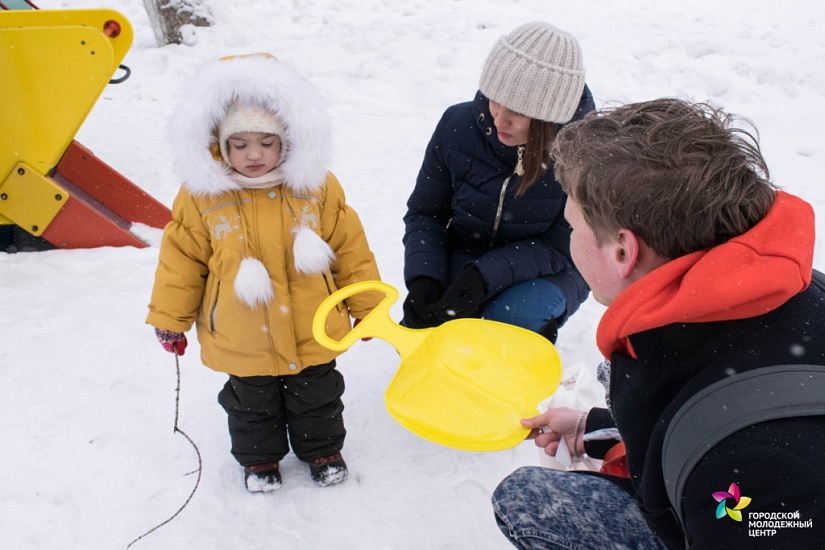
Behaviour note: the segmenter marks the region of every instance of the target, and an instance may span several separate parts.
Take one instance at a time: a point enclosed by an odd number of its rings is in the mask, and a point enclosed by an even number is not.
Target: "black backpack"
[[[682,405],[672,419],[663,441],[662,464],[665,484],[670,502],[679,521],[684,526],[682,499],[685,484],[693,469],[710,449],[732,434],[750,425],[776,419],[803,416],[825,415],[825,365],[777,365],[757,369],[734,375],[710,385],[694,395]],[[825,291],[825,275],[814,269],[812,283]],[[753,399],[753,395],[759,395],[759,400]]]

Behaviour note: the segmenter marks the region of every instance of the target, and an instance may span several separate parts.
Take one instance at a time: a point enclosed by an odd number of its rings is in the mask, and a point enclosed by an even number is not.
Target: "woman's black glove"
[[[408,294],[403,304],[404,318],[403,322],[406,327],[416,329],[437,326],[441,323],[429,307],[440,299],[444,291],[442,284],[430,277],[422,276],[412,280],[409,286]]]
[[[430,309],[440,322],[445,322],[453,319],[471,317],[477,312],[482,304],[485,293],[485,285],[482,275],[474,265],[468,265],[448,287],[439,301],[432,305]]]

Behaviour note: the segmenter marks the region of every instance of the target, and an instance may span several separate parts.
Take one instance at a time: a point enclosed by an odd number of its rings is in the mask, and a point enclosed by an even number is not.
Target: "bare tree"
[[[149,17],[150,23],[154,32],[158,46],[164,46],[170,44],[178,44],[186,42],[187,35],[191,35],[192,29],[188,26],[201,27],[211,26],[212,22],[211,17],[202,5],[203,0],[144,0],[144,5]]]

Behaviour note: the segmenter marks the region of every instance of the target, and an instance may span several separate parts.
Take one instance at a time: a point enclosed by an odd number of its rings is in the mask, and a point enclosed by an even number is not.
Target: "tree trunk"
[[[199,27],[210,26],[212,22],[210,16],[201,5],[202,0],[144,0],[144,5],[146,10],[159,47],[171,44],[179,44],[185,41],[186,35],[191,33],[182,32],[182,28],[188,25]]]

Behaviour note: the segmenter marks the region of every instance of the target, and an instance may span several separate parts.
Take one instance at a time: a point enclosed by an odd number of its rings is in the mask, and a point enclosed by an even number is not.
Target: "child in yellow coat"
[[[185,333],[195,323],[204,365],[230,375],[217,399],[227,413],[233,456],[244,467],[246,488],[254,492],[271,491],[281,486],[279,463],[291,448],[298,458],[309,463],[312,478],[322,487],[345,480],[348,469],[341,455],[346,432],[342,416],[344,381],[334,362],[339,352],[330,351],[314,341],[311,324],[320,302],[338,289],[361,280],[379,280],[379,272],[357,213],[346,202],[341,185],[328,170],[331,155],[329,119],[315,90],[289,67],[266,53],[219,60],[202,67],[185,94],[170,126],[178,169],[185,181],[173,204],[173,219],[164,230],[147,323],[153,326],[164,349],[183,355],[186,345]],[[326,333],[340,340],[350,329],[350,318],[362,319],[382,298],[374,293],[363,293],[347,299],[327,318]]]

